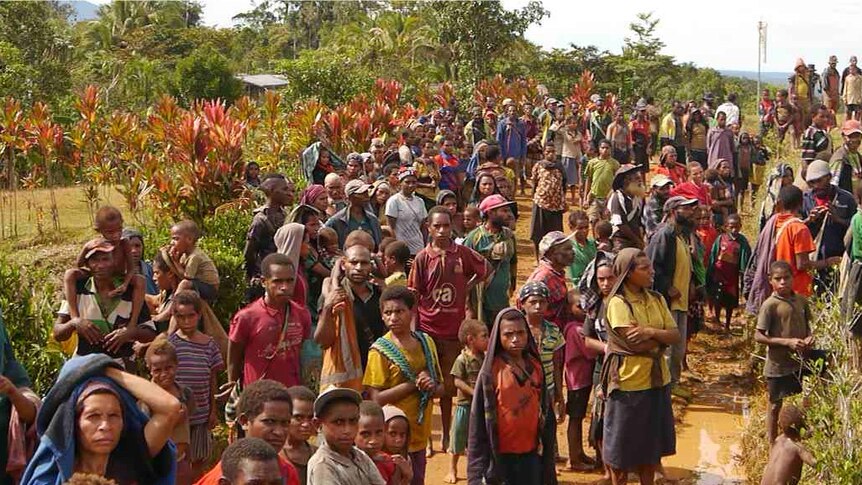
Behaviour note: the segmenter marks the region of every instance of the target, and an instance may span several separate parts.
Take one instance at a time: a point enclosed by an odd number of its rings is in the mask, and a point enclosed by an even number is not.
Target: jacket
[[[653,290],[661,294],[667,302],[671,301],[669,291],[673,284],[676,262],[676,255],[677,233],[675,227],[666,223],[659,226],[655,233],[651,237],[645,251],[652,263],[655,273],[653,285]]]
[[[344,247],[347,236],[349,232],[348,229],[350,216],[349,211],[351,207],[347,206],[337,212],[325,222],[325,226],[334,229],[338,235],[339,247]],[[370,211],[365,208],[364,213],[366,218],[369,222],[371,229],[371,235],[375,245],[379,245],[382,238],[380,224],[378,218]]]
[[[150,459],[148,447],[143,434],[143,429],[149,418],[140,410],[134,397],[111,380],[103,376],[105,368],[118,365],[105,354],[91,354],[69,359],[62,368],[56,382],[46,396],[36,418],[37,432],[41,438],[37,449],[26,469],[21,481],[21,485],[61,485],[71,478],[74,469],[76,452],[76,433],[77,423],[75,405],[79,396],[89,382],[100,379],[112,386],[122,400],[124,427],[120,440],[109,461],[109,470],[115,457],[123,457],[122,469],[136,478],[139,484],[174,485],[176,472],[176,452],[174,444],[169,441],[157,456]]]
[[[507,119],[502,119],[498,124],[496,134],[496,138],[501,150],[501,155],[504,161],[510,157],[518,159],[526,157],[527,147],[526,125],[520,120],[516,119],[509,130]]]

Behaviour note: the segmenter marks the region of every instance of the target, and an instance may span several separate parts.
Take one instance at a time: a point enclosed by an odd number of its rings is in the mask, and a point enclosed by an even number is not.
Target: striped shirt
[[[208,422],[210,411],[211,377],[224,369],[224,363],[218,346],[210,336],[206,344],[200,344],[183,339],[175,332],[167,339],[175,347],[178,359],[176,380],[180,385],[189,387],[192,391],[195,399],[196,408],[189,418],[189,424],[193,426]]]

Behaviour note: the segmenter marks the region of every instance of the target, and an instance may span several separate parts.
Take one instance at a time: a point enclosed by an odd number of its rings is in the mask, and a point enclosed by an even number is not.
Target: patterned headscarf
[[[550,296],[549,289],[545,283],[540,281],[529,281],[523,285],[519,292],[518,299],[520,303],[532,296],[537,296],[547,300]]]

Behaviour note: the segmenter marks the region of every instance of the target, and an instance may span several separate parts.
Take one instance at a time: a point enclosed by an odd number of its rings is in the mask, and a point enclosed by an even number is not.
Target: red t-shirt
[[[813,252],[816,248],[809,229],[802,221],[793,221],[786,225],[776,241],[776,260],[787,261],[791,265],[793,280],[792,285],[793,291],[807,297],[812,294],[813,276],[806,271],[799,269],[796,264],[796,254],[807,254]],[[789,219],[797,216],[787,213],[781,213],[776,216],[775,225],[776,234]]]
[[[543,383],[542,364],[532,357],[527,357],[532,371],[529,377],[525,382],[521,383],[513,372],[511,367],[499,356],[494,359],[492,368],[497,404],[498,453],[520,454],[534,452],[538,444],[539,428],[541,409],[541,397],[544,387]]]
[[[698,200],[700,205],[712,205],[712,199],[709,193],[708,187],[704,184],[698,185],[690,181],[681,184],[675,187],[671,191],[671,196],[681,196],[692,199],[693,198]]]
[[[285,326],[285,315],[283,310],[267,306],[263,297],[248,305],[235,314],[230,326],[229,338],[232,342],[244,345],[243,385],[247,385],[262,378],[265,371],[265,377],[282,383],[287,387],[302,384],[300,373],[300,353],[302,342],[310,336],[311,320],[308,310],[291,301],[289,319],[283,340],[281,334]]]
[[[396,470],[396,464],[390,455],[382,452],[371,458],[385,482],[389,484],[392,477]]]
[[[465,309],[467,293],[467,282],[475,276],[480,280],[485,279],[488,269],[485,258],[480,254],[467,247],[451,243],[448,249],[439,255],[428,246],[416,255],[409,277],[408,286],[417,292],[418,299],[418,329],[434,337],[449,340],[457,340],[460,326],[465,317]]]
[[[285,485],[300,485],[299,477],[297,472],[293,465],[279,454],[278,458],[279,466],[281,473],[281,477],[285,479]],[[222,469],[221,460],[213,468],[196,482],[195,485],[218,485],[222,475]]]

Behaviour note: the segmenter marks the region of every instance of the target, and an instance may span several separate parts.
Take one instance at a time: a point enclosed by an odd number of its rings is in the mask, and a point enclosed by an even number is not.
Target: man
[[[726,98],[726,101],[719,106],[716,111],[716,116],[720,113],[725,113],[726,117],[726,124],[731,125],[742,126],[742,117],[737,102],[737,93],[729,93]]]
[[[372,160],[375,166],[379,168],[384,166],[385,162],[385,153],[386,149],[383,140],[380,138],[372,138],[369,151],[370,152]]]
[[[337,212],[328,219],[325,226],[334,229],[338,236],[339,247],[344,247],[347,235],[354,230],[362,230],[370,234],[376,247],[382,239],[379,221],[375,215],[367,209],[370,198],[369,193],[372,187],[361,180],[355,179],[349,181],[345,187],[345,193],[348,199],[348,205]]]
[[[263,180],[259,187],[266,197],[266,202],[264,206],[255,210],[253,218],[247,233],[244,254],[246,276],[249,283],[247,298],[248,302],[263,295],[263,290],[260,284],[260,263],[268,255],[276,252],[276,246],[274,242],[274,236],[277,230],[284,225],[286,217],[284,207],[293,202],[293,196],[290,184],[282,176],[272,176]]]
[[[280,485],[284,483],[279,469],[278,452],[264,441],[258,438],[244,438],[234,442],[227,447],[222,455],[221,462],[222,475],[218,481],[219,485]]]
[[[806,223],[811,233],[812,237],[816,238],[822,232],[816,255],[817,259],[824,260],[834,257],[841,258],[845,250],[844,237],[850,225],[850,220],[856,212],[857,206],[854,196],[849,192],[832,184],[833,175],[827,162],[820,160],[815,160],[808,168],[806,179],[810,190],[805,193],[803,198],[802,215],[807,216]],[[820,271],[818,283],[829,289],[836,290],[832,286],[833,279],[829,272]]]
[[[78,280],[75,285],[77,300],[78,318],[71,318],[68,301],[64,299],[61,304],[53,328],[53,337],[58,342],[68,341],[75,333],[79,337],[74,356],[81,356],[96,353],[104,353],[113,358],[122,365],[122,360],[132,357],[132,345],[136,342],[150,342],[156,337],[156,329],[151,320],[147,306],[143,304],[137,321],[130,321],[134,290],[130,284],[121,295],[114,294],[118,284],[114,277],[113,245],[104,238],[96,238],[85,244],[83,254],[90,277]]]
[[[836,68],[837,62],[837,56],[831,55],[829,58],[828,67],[823,72],[821,76],[823,91],[823,103],[830,111],[830,126],[835,126],[835,114],[838,112],[841,87],[841,76]]]
[[[336,212],[346,207],[347,203],[345,200],[344,187],[344,182],[341,176],[336,173],[329,173],[324,180],[324,186],[327,192],[328,198],[328,207],[327,212],[330,216]]]
[[[682,103],[675,100],[672,104],[672,109],[662,120],[659,131],[660,145],[662,147],[668,145],[674,146],[677,152],[677,160],[681,162],[685,160],[685,137],[684,126],[682,118],[684,111],[684,107]]]
[[[287,255],[274,253],[265,258],[261,264],[265,295],[235,313],[230,325],[228,348],[228,383],[223,387],[228,388],[241,382],[243,387],[264,377],[279,382],[288,387],[301,384],[299,355],[302,342],[310,336],[311,318],[307,309],[293,301],[297,269]]]
[[[543,282],[549,289],[548,305],[544,318],[564,331],[567,324],[574,320],[568,300],[568,290],[566,274],[566,270],[572,263],[574,259],[574,251],[571,241],[572,236],[567,236],[560,231],[551,231],[543,237],[539,245],[540,261],[533,273],[527,278],[527,282]]]
[[[488,138],[486,132],[482,109],[480,106],[474,106],[471,111],[472,118],[464,127],[464,135],[465,141],[471,145],[475,145],[479,141],[484,140]]]
[[[831,137],[827,130],[829,116],[829,112],[825,106],[819,105],[811,118],[811,124],[805,131],[802,136],[801,147],[801,161],[802,159],[801,173],[804,179],[807,170],[807,166],[819,156],[831,157],[833,151]]]
[[[661,117],[661,110],[656,104],[654,99],[651,95],[645,98],[646,106],[646,113],[650,126],[650,144],[649,142],[650,149],[649,156],[652,157],[658,147],[658,142],[659,124]]]
[[[612,186],[614,191],[608,203],[608,207],[610,214],[610,221],[613,227],[612,240],[615,252],[627,247],[644,248],[643,224],[642,219],[644,189],[642,179],[636,165],[627,164],[619,168],[615,174]]]
[[[362,392],[362,380],[369,350],[374,342],[386,332],[381,316],[380,305],[381,289],[371,282],[371,254],[367,247],[357,244],[347,248],[342,258],[336,262],[331,276],[324,281],[322,297],[323,304],[314,338],[324,352],[320,384],[321,389],[332,387],[346,387]]]
[[[402,168],[398,174],[401,191],[389,198],[386,204],[385,213],[388,223],[394,232],[397,239],[403,241],[408,245],[411,255],[415,255],[424,247],[425,237],[425,230],[424,226],[427,213],[425,204],[421,198],[414,195],[418,180],[414,170],[410,168]]]
[[[607,128],[613,120],[609,111],[605,109],[604,100],[596,94],[590,97],[595,107],[590,112],[589,130],[591,147],[594,154],[599,152],[599,143],[607,138]]]
[[[466,235],[463,245],[478,252],[489,262],[494,273],[487,285],[477,285],[477,300],[480,312],[477,308],[477,315],[486,325],[491,326],[497,314],[509,305],[509,298],[515,287],[517,272],[517,258],[515,233],[505,225],[512,215],[511,206],[515,204],[497,193],[485,198],[478,206],[484,218],[484,223]]]
[[[508,99],[504,102],[505,116],[499,123],[497,127],[496,136],[497,141],[500,146],[502,158],[505,161],[511,158],[515,158],[515,170],[516,174],[515,187],[516,191],[520,185],[520,192],[523,196],[525,192],[525,182],[526,176],[523,170],[523,163],[526,155],[527,147],[527,138],[526,127],[522,121],[517,117],[517,109],[515,103]]]
[[[439,154],[433,155],[434,160],[440,171],[439,189],[444,190],[450,190],[456,193],[460,193],[462,183],[464,176],[464,172],[460,166],[460,161],[455,150],[453,141],[449,138],[445,138],[441,141]]]
[[[669,307],[681,337],[671,348],[670,368],[672,393],[684,398],[690,397],[690,392],[680,387],[679,382],[686,346],[687,323],[693,267],[692,256],[692,239],[694,232],[694,211],[698,204],[698,200],[675,196],[665,201],[664,210],[667,215],[666,221],[653,236],[646,248],[646,252],[652,262],[655,274],[652,288],[663,295]]]
[[[702,100],[702,104],[700,110],[704,118],[711,121],[713,118],[715,111],[714,107],[715,101],[715,97],[712,92],[708,92],[703,95]]]
[[[842,71],[839,91],[841,95],[844,95],[844,85],[846,77],[850,74],[850,71],[857,69],[857,58],[855,55],[850,57],[849,61],[849,65]]]
[[[727,116],[725,112],[719,111],[716,115],[716,126],[710,128],[707,135],[707,146],[708,168],[713,169],[718,169],[719,161],[726,160],[733,163],[734,158],[734,136],[732,131],[727,125]]]
[[[796,95],[796,103],[802,126],[806,126],[811,123],[811,108],[813,104],[814,96],[814,88],[811,84],[811,77],[803,59],[797,59],[793,74],[788,79],[788,92]]]
[[[832,184],[850,193],[854,193],[854,188],[862,182],[862,162],[858,151],[862,137],[862,123],[856,120],[848,119],[842,124],[842,136],[844,143],[832,156],[830,160],[830,167],[832,174]]]
[[[347,164],[344,176],[348,182],[357,179],[362,179],[363,175],[363,163],[361,155],[355,152],[351,152],[347,157],[346,162]]]
[[[438,206],[431,209],[428,219],[430,243],[417,254],[408,278],[408,286],[418,294],[418,311],[417,328],[432,337],[438,353],[441,369],[450,369],[463,347],[458,338],[459,328],[466,315],[466,298],[473,285],[484,282],[491,269],[482,255],[465,246],[455,244],[451,236],[451,215],[446,208]],[[442,450],[448,450],[452,402],[455,391],[454,381],[450,373],[445,373],[445,394],[440,399],[442,422]]]
[[[526,152],[524,169],[525,173],[531,173],[533,164],[542,158],[542,144],[541,146],[542,132],[541,127],[533,115],[534,108],[533,104],[526,101],[523,105],[523,114],[521,120],[526,129],[527,147]]]
[[[662,174],[658,174],[653,176],[650,183],[651,187],[651,193],[648,199],[644,210],[643,221],[647,242],[650,239],[664,219],[664,206],[670,195],[670,193],[674,185],[670,178]]]

